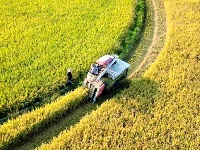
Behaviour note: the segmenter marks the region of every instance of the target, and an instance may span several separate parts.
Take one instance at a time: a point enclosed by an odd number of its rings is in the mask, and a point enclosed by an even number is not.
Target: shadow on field
[[[139,78],[133,78],[130,82],[129,88],[120,92],[116,97],[118,99],[122,99],[122,103],[131,105],[132,104],[136,103],[140,104],[141,109],[146,110],[154,104],[155,100],[159,99],[158,98],[161,94],[161,92],[159,88],[159,84],[158,84],[154,81],[151,80],[147,78],[142,78],[143,77]]]
[[[116,96],[117,94],[126,89],[129,88],[130,82],[129,80],[124,80],[120,85],[120,86],[115,89],[115,90],[103,93],[102,97],[96,101],[97,102],[93,104],[93,103],[89,101],[83,104],[82,104],[73,110],[72,110],[64,115],[62,118],[52,122],[47,127],[43,128],[39,131],[37,133],[33,134],[26,140],[19,142],[18,145],[15,145],[11,148],[14,150],[25,150],[34,149],[34,148],[39,146],[43,143],[46,143],[52,140],[53,137],[57,137],[60,133],[62,131],[66,129],[68,129],[76,124],[85,116],[93,111],[95,111],[101,104],[107,100]]]
[[[104,93],[102,96],[96,103],[92,104],[92,102],[87,102],[79,106],[75,109],[65,114],[62,118],[52,122],[46,127],[42,129],[25,140],[14,146],[12,149],[17,150],[23,150],[34,149],[34,148],[39,146],[43,143],[47,143],[53,139],[53,137],[57,137],[63,130],[68,129],[76,124],[85,116],[100,107],[102,103],[112,98],[115,98],[117,103],[122,103],[124,107],[132,109],[136,109],[136,111],[139,111],[146,112],[146,110],[154,104],[154,101],[160,92],[157,84],[153,81],[149,79],[143,78],[136,78],[131,80],[129,79],[125,79],[115,90]],[[136,103],[141,105],[137,107],[138,108],[134,107]]]

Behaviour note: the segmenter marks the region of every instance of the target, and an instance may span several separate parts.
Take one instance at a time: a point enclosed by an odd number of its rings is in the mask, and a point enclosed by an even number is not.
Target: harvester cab
[[[88,88],[89,92],[89,98],[94,102],[95,102],[97,98],[101,95],[104,90],[106,90],[108,91],[117,87],[122,80],[123,79],[127,76],[128,69],[130,68],[130,64],[127,63],[118,58],[118,56],[116,55],[108,55],[108,54],[101,57],[97,60],[95,64],[91,65],[91,68],[87,74],[87,77],[84,79],[83,86],[84,87]]]

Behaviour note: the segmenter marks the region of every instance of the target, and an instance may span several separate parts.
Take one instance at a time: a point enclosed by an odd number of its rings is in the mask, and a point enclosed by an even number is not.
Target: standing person
[[[67,72],[67,81],[66,85],[70,86],[72,83],[72,71],[70,67]]]

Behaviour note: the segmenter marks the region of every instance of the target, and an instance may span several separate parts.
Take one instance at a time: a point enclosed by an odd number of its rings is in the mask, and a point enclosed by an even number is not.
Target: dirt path
[[[135,51],[137,54],[133,54],[133,58],[134,56],[135,55],[142,55],[139,57],[137,57],[137,60],[131,60],[129,61],[130,65],[135,64],[135,68],[133,67],[128,77],[130,80],[130,78],[139,76],[147,70],[151,63],[155,61],[160,51],[163,48],[164,44],[166,29],[166,21],[162,19],[165,17],[164,11],[164,7],[161,1],[162,0],[147,0],[147,7],[148,11],[146,25],[144,32],[138,45],[137,46]],[[25,150],[34,149],[34,148],[39,146],[43,143],[50,141],[53,137],[57,137],[60,133],[62,131],[66,129],[68,129],[72,126],[76,124],[87,114],[94,110],[101,105],[102,101],[103,101],[112,97],[115,93],[112,93],[107,96],[103,97],[101,101],[97,103],[94,104],[90,103],[85,104],[72,111],[65,116],[61,119],[56,122],[54,122],[44,129],[43,128],[40,132],[33,135],[28,138],[27,141],[23,141],[11,149],[15,150]],[[117,89],[114,91],[117,93],[116,91]]]
[[[166,24],[166,19],[164,5],[162,1],[163,0],[151,0],[151,2],[147,0],[148,5],[152,5],[152,8],[148,7],[150,13],[151,11],[153,12],[152,17],[153,15],[153,24],[148,23],[147,21],[146,25],[146,29],[144,32],[143,36],[139,45],[138,44],[138,49],[146,49],[146,55],[144,55],[142,60],[137,67],[128,77],[128,79],[138,76],[139,76],[147,70],[150,66],[157,58],[158,55],[163,48],[164,46],[167,29]],[[147,33],[146,32],[153,32],[152,37]],[[147,17],[151,17],[151,15],[147,13]],[[151,30],[151,26],[153,25],[153,31]],[[151,38],[151,40],[147,39],[150,38]],[[144,46],[145,44],[146,46],[146,47]]]

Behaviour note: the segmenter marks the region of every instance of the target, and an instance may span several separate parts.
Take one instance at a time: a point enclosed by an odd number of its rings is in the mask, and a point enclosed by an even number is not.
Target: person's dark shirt
[[[68,80],[72,80],[72,73],[70,72],[67,73],[68,79]]]

